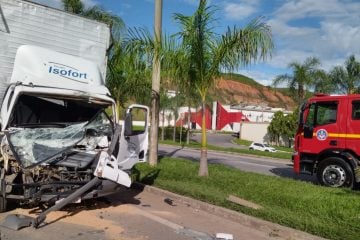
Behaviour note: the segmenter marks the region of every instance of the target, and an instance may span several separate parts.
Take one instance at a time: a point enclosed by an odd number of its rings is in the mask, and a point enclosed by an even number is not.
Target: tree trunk
[[[298,85],[298,94],[299,100],[298,105],[299,103],[299,110],[301,107],[301,105],[304,99],[304,85],[300,83]]]
[[[121,110],[120,103],[120,102],[117,98],[116,100],[116,112],[118,120],[119,122],[120,118],[120,108]]]
[[[162,121],[161,136],[161,140],[164,141],[164,136],[165,124],[164,126],[165,122],[165,110],[163,110],[162,113]]]
[[[173,142],[176,142],[176,120],[174,117],[175,120],[174,121],[173,134]],[[175,114],[174,115],[175,117]]]
[[[188,111],[187,126],[187,131],[186,144],[189,145],[190,141],[190,131],[191,127],[190,124],[191,124],[190,122],[191,118],[190,120],[191,116],[191,109],[189,104],[188,107]]]
[[[150,135],[149,158],[149,165],[153,166],[157,165],[158,159],[158,138],[159,116],[159,108],[160,94],[159,96],[160,88],[160,59],[158,48],[158,46],[155,50],[154,56],[152,78],[151,111],[151,124]],[[162,14],[162,0],[155,0],[155,28],[154,26],[155,34],[155,40],[159,45],[161,42],[161,36]]]
[[[202,125],[201,129],[202,133],[201,142],[201,152],[200,161],[199,176],[208,176],[208,171],[207,152],[207,144],[206,125],[206,118],[205,99],[202,99]]]
[[[182,142],[182,132],[183,124],[183,120],[181,117],[181,122],[179,136],[179,141],[181,145]]]

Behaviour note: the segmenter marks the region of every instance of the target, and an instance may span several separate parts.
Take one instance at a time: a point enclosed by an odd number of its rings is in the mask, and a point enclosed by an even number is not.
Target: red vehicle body
[[[318,181],[323,185],[335,187],[353,187],[356,183],[360,182],[360,95],[346,95],[332,96],[321,94],[311,98],[303,105],[300,111],[299,124],[295,138],[295,152],[293,156],[294,168],[294,172],[299,173],[316,174]]]

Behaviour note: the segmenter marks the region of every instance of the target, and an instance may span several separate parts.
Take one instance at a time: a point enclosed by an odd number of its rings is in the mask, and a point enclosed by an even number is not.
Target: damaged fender
[[[104,151],[101,151],[99,155],[98,163],[94,173],[95,176],[100,178],[104,178],[115,182],[124,186],[129,187],[131,186],[131,180],[128,174],[125,172],[119,169],[116,158],[108,153]]]

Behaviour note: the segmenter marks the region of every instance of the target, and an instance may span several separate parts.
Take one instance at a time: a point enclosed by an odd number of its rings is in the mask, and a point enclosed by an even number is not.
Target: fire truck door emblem
[[[319,129],[316,133],[317,139],[321,141],[326,140],[328,136],[328,132],[324,129]]]

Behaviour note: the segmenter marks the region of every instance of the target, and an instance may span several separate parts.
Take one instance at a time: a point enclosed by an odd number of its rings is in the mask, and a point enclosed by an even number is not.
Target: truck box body
[[[22,45],[32,45],[41,47],[63,53],[80,57],[91,61],[97,64],[100,69],[101,75],[105,79],[107,62],[106,53],[110,40],[110,33],[109,28],[106,24],[102,23],[41,5],[26,1],[16,0],[0,0],[0,104],[6,88],[12,74],[15,56],[18,48]]]

